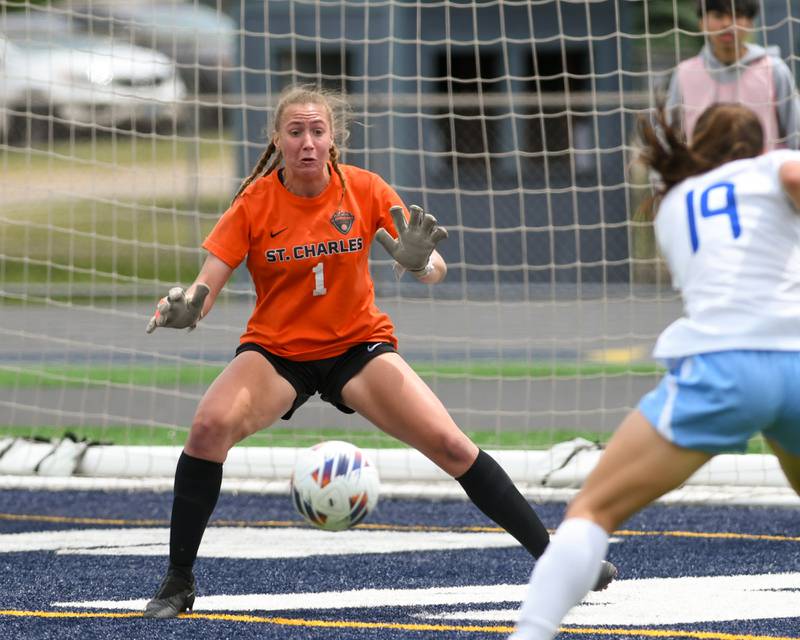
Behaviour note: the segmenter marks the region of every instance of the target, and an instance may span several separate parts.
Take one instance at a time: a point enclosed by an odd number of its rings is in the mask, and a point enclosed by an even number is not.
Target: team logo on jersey
[[[347,234],[351,228],[354,221],[355,217],[351,212],[341,210],[334,213],[331,218],[331,222],[335,228],[343,234]]]

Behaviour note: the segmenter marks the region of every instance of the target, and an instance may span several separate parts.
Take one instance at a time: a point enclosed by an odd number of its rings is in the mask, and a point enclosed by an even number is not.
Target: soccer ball
[[[359,448],[350,443],[342,441],[325,441],[301,452],[298,457],[291,480],[291,493],[296,510],[309,523],[324,530],[338,531],[350,528],[363,520],[376,506],[379,494],[379,478],[376,468]]]

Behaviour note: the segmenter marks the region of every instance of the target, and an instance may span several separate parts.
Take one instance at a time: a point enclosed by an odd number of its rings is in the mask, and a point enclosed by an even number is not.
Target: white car
[[[223,3],[214,3],[210,7],[194,0],[94,0],[72,0],[71,29],[97,35],[107,35],[142,46],[156,49],[175,60],[185,82],[195,93],[218,96],[229,90],[232,82],[238,42],[237,23],[219,8]]]
[[[45,37],[28,32],[17,35],[13,33],[0,34],[0,126],[10,141],[41,137],[41,130],[88,125],[103,128],[142,126],[153,129],[166,122],[176,127],[185,111],[186,86],[176,72],[174,61],[156,51],[115,41],[77,35],[48,33]]]

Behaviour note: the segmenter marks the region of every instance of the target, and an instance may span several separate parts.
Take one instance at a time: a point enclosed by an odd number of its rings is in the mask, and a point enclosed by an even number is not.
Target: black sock
[[[188,578],[191,574],[191,569],[194,562],[208,521],[215,507],[220,492],[223,464],[192,457],[182,451],[176,469],[170,535],[170,570],[176,571]]]
[[[503,528],[522,544],[535,559],[542,555],[549,541],[549,534],[533,509],[515,486],[507,474],[490,455],[481,450],[472,466],[461,476],[456,479],[476,506],[487,516]]]

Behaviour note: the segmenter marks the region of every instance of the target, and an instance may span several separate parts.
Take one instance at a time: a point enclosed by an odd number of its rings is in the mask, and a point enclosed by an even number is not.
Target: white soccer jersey
[[[672,274],[673,286],[682,292],[685,316],[672,324],[661,334],[654,350],[656,358],[669,358],[731,349],[800,350],[800,216],[780,185],[778,174],[781,164],[789,160],[800,161],[800,152],[780,150],[754,158],[730,162],[707,173],[687,179],[670,190],[659,207],[655,222],[657,241]]]

